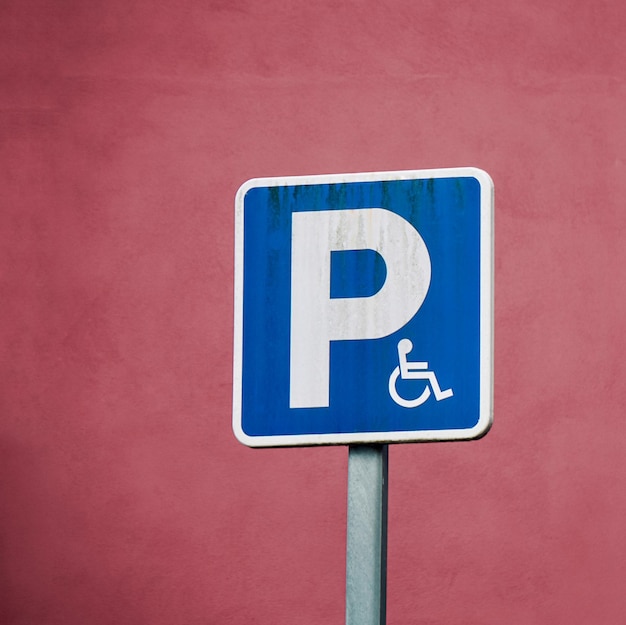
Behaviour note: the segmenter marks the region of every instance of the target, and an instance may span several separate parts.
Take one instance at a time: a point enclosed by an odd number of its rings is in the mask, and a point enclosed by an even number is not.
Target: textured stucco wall
[[[233,204],[237,187],[249,177],[474,165],[491,173],[496,187],[496,372],[494,428],[481,442],[394,446],[390,451],[389,625],[623,623],[626,564],[626,454],[624,352],[626,345],[626,46],[626,5],[617,2],[415,1],[89,1],[5,0],[0,6],[0,522],[0,621],[9,625],[339,623],[343,621],[347,449],[250,450],[237,443],[231,432]]]

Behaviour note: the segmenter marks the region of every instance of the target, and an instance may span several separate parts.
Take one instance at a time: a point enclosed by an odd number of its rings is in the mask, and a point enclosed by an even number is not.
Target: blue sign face
[[[490,427],[492,408],[492,246],[493,185],[487,173],[475,168],[249,180],[237,195],[236,232],[236,282],[233,427],[238,439],[249,446],[273,446],[469,439],[482,436]]]

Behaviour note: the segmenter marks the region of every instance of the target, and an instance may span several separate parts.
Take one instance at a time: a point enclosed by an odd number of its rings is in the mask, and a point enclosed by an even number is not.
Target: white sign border
[[[321,175],[254,178],[243,183],[237,192],[235,206],[234,338],[233,367],[233,402],[232,425],[235,436],[242,443],[250,447],[280,447],[449,441],[479,439],[488,432],[493,422],[493,359],[494,247],[494,185],[492,179],[484,170],[473,167],[452,168]],[[477,424],[471,428],[435,430],[315,434],[264,436],[251,436],[245,433],[242,426],[243,312],[244,205],[245,194],[252,188],[263,187],[330,184],[444,178],[472,177],[479,181],[481,218],[480,229],[480,387],[479,418]]]

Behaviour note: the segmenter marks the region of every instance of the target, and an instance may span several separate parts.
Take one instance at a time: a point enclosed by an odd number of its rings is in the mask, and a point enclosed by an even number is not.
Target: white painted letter
[[[424,241],[413,225],[396,213],[379,208],[294,212],[292,216],[291,323],[290,368],[290,408],[329,407],[330,341],[380,338],[389,335],[407,324],[422,305],[430,285],[431,273],[430,257]],[[385,283],[377,293],[368,297],[330,298],[331,251],[374,249],[385,261],[387,272]]]

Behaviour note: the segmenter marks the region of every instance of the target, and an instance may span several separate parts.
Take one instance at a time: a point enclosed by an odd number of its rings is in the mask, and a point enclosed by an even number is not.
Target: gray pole
[[[387,518],[388,472],[388,445],[378,445],[353,445],[349,446],[348,485],[346,595],[346,625],[386,625]]]

